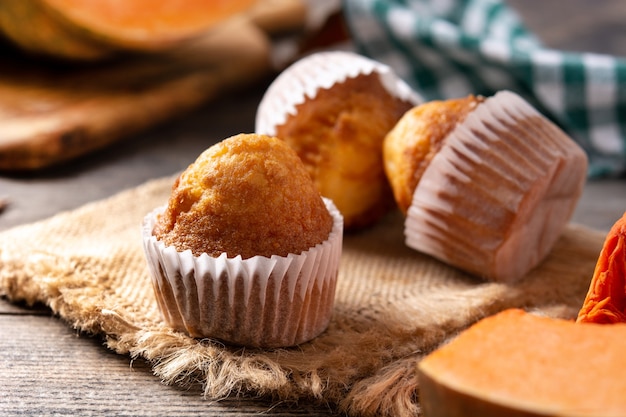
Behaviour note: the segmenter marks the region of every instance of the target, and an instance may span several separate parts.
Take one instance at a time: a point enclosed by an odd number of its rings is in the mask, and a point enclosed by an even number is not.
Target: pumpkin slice
[[[156,51],[169,48],[182,41],[198,36],[224,20],[249,8],[257,0],[184,0],[133,0],[129,1],[109,0],[21,0],[0,2],[0,28],[4,34],[28,51],[69,58],[94,59],[105,57],[118,50]]]
[[[439,416],[605,416],[626,416],[626,323],[609,326],[594,324],[580,324],[570,321],[537,316],[517,309],[511,309],[482,320],[462,333],[455,339],[427,356],[418,365],[420,403],[426,417]]]
[[[605,324],[626,322],[626,213],[615,223],[607,235],[596,265],[589,290],[577,317],[577,323],[601,323]]]

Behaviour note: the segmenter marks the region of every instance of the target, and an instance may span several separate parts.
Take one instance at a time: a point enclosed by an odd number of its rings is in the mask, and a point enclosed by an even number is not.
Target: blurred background
[[[303,55],[323,49],[354,49],[352,28],[344,11],[348,1],[246,0],[213,3],[211,11],[202,1],[188,1],[188,9],[168,9],[169,2],[137,2],[123,10],[110,9],[111,0],[87,2],[68,0],[0,1],[0,226],[0,230],[41,219],[160,177],[176,174],[194,160],[197,155],[212,144],[234,134],[253,131],[256,108],[267,86],[280,71]],[[626,56],[626,11],[621,0],[571,0],[566,3],[555,0],[509,0],[500,4],[511,9],[546,47],[562,51],[589,52],[622,57]],[[622,172],[590,180],[573,220],[600,229],[608,229],[626,209],[626,181]],[[454,0],[419,1],[437,8],[452,7]]]

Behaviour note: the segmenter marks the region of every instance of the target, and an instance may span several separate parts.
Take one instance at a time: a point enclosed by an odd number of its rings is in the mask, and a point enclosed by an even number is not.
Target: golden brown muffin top
[[[298,154],[304,162],[321,194],[332,199],[344,217],[345,229],[355,229],[371,225],[395,204],[384,170],[382,159],[382,142],[387,133],[413,104],[391,94],[382,83],[377,73],[356,76],[317,91],[315,97],[309,97],[302,103],[296,106],[296,113],[288,116],[284,123],[276,127],[276,136],[286,141]]]
[[[386,174],[391,184],[396,201],[401,210],[406,213],[412,202],[413,194],[421,177],[431,160],[441,148],[446,138],[459,123],[484,100],[484,97],[470,95],[464,98],[441,101],[432,101],[416,106],[407,112],[386,136],[383,145],[383,156]]]
[[[207,149],[175,180],[166,210],[157,220],[153,233],[158,239],[180,251],[190,249],[196,257],[203,253],[218,256],[225,251],[230,258],[240,255],[245,259],[256,255],[269,256],[274,255],[285,256],[290,253],[298,254],[326,240],[332,228],[333,220],[299,157],[285,142],[272,137],[253,134],[240,134],[227,139]]]

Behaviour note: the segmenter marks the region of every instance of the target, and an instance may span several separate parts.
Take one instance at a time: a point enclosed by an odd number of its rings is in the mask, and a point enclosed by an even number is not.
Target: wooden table
[[[269,416],[334,415],[327,407],[303,403],[296,406],[269,403],[252,399],[230,400],[214,403],[203,400],[198,388],[188,390],[164,385],[152,375],[148,364],[109,352],[100,338],[77,333],[44,308],[29,309],[0,300],[0,415],[117,415],[122,416],[207,415],[253,416],[262,413]],[[10,204],[0,216],[0,230],[41,219],[140,184],[150,179],[172,174],[184,168],[203,150],[213,143],[236,133],[254,131],[254,111],[267,84],[261,83],[237,95],[214,101],[181,119],[166,124],[96,154],[44,173],[0,177],[0,197],[10,198]],[[557,0],[514,0],[511,5],[517,8],[527,23],[548,45],[562,49],[595,51],[626,56],[626,11],[621,0],[571,0],[565,3]],[[626,209],[626,181],[622,179],[588,182],[573,220],[601,230],[607,230]]]

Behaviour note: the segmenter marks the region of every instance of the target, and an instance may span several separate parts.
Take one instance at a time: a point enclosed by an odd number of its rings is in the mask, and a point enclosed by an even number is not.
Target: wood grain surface
[[[128,138],[147,128],[190,111],[208,100],[247,84],[253,83],[270,71],[269,47],[261,32],[251,25],[237,24],[206,38],[206,42],[172,54],[127,58],[98,65],[68,66],[56,63],[43,69],[23,60],[11,58],[11,53],[3,50],[0,78],[0,170],[36,170],[68,161]]]
[[[329,416],[334,414],[330,407],[302,402],[298,404],[277,404],[267,400],[251,399],[214,403],[204,400],[196,388],[187,390],[163,385],[145,363],[112,353],[103,346],[99,338],[77,333],[66,324],[51,315],[46,308],[14,305],[0,298],[0,415],[80,416],[189,416],[193,415],[216,416]],[[137,134],[114,148],[106,148],[72,162],[36,173],[5,173],[0,176],[0,196],[9,203],[0,214],[0,230],[45,218],[58,212],[71,209],[140,184],[150,179],[172,174],[184,168],[203,150],[211,144],[233,134],[253,131],[256,106],[269,81],[265,79],[235,94],[227,95],[188,112],[184,116]],[[510,4],[518,10],[528,25],[550,46],[573,50],[584,50],[626,55],[626,8],[621,0],[568,0],[511,0]],[[606,230],[626,209],[626,183],[623,178],[588,183],[573,221]]]
[[[132,137],[143,130],[190,111],[222,95],[235,92],[269,74],[272,68],[270,38],[284,32],[303,30],[306,12],[302,2],[297,0],[259,0],[246,15],[233,18],[215,28],[201,38],[162,53],[121,55],[107,60],[86,63],[47,59],[24,53],[5,42],[0,43],[0,170],[7,171],[37,170],[68,161]]]

